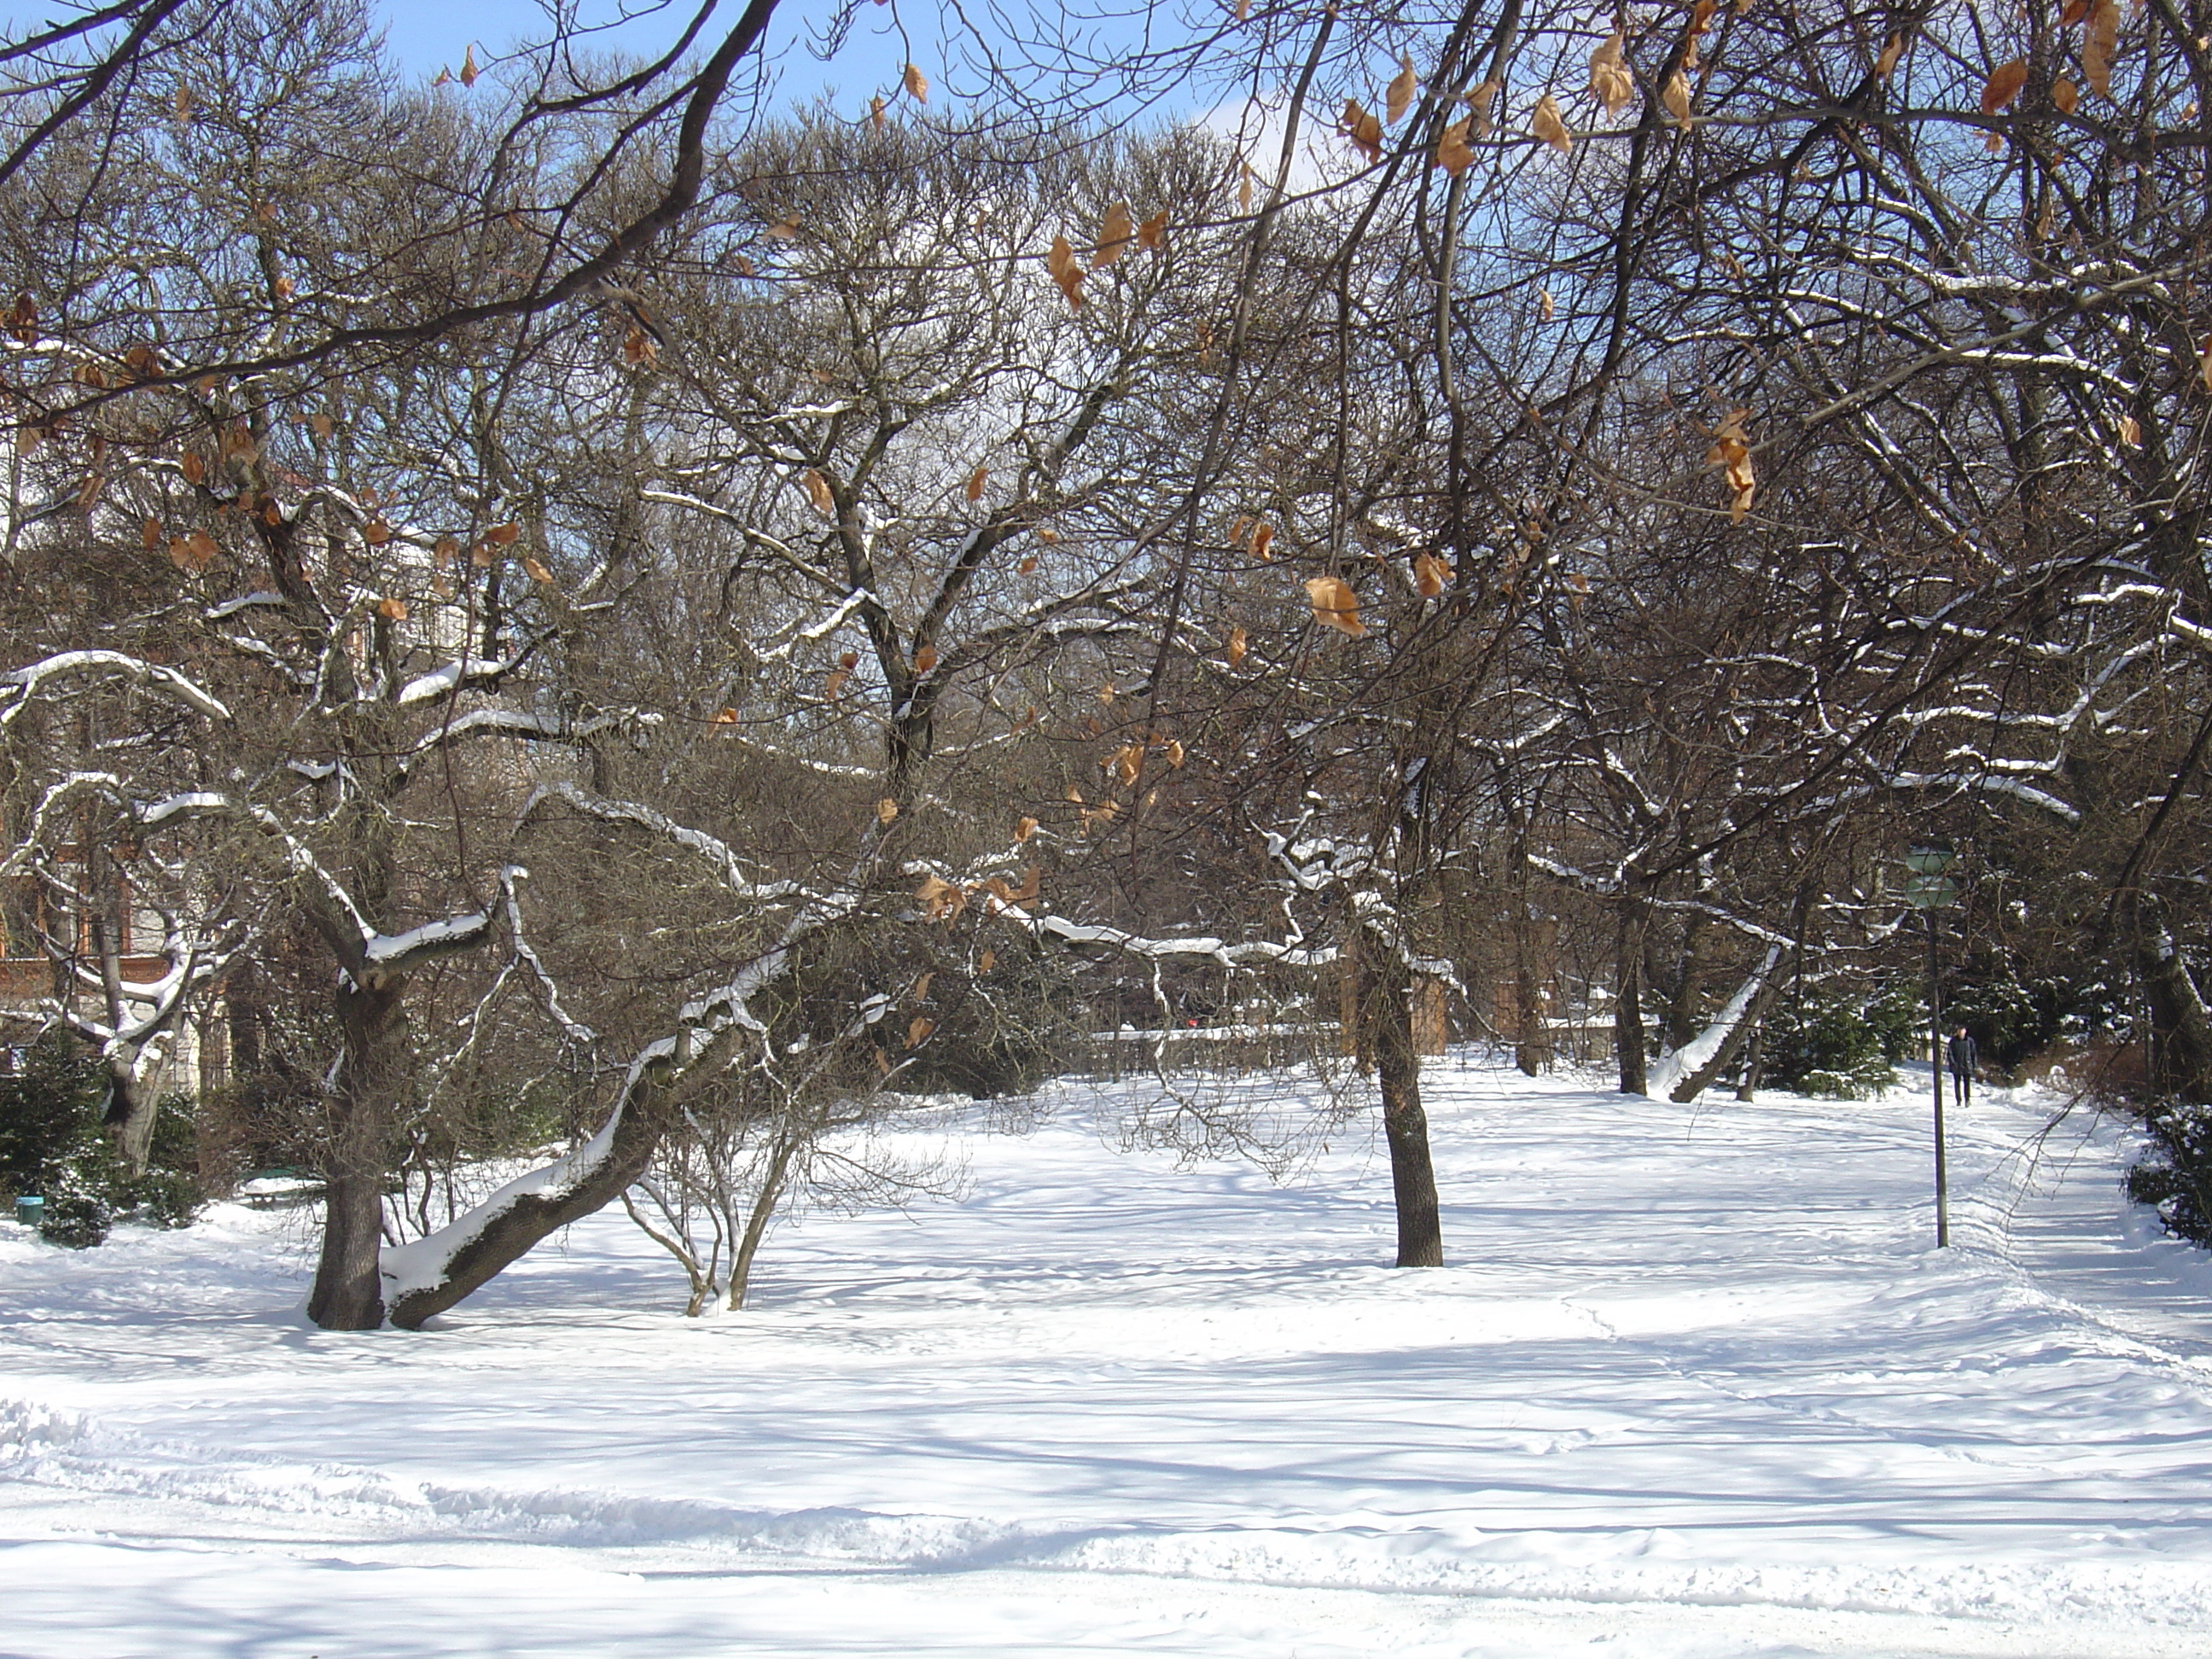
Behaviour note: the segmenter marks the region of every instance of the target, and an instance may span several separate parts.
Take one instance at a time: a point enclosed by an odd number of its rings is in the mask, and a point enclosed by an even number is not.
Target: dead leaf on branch
[[[2051,102],[2062,115],[2072,116],[2078,108],[2080,99],[2079,90],[2070,80],[2062,77],[2054,82],[2051,89]]]
[[[929,91],[929,80],[917,66],[908,62],[904,67],[902,83],[906,91],[921,102],[927,103]]]
[[[1749,410],[1739,408],[1732,411],[1714,431],[1713,442],[1705,459],[1707,465],[1724,468],[1724,478],[1732,493],[1730,516],[1732,523],[1741,523],[1752,503],[1756,486],[1755,474],[1744,423]]]
[[[917,1016],[909,1023],[905,1047],[909,1050],[914,1049],[929,1036],[935,1028],[934,1022],[926,1017]]]
[[[2009,106],[2018,95],[2027,78],[2028,66],[2025,59],[2015,59],[1998,66],[1992,70],[1981,93],[1980,102],[1981,113],[1985,117],[1994,116]]]
[[[817,469],[809,468],[804,473],[802,482],[811,501],[817,512],[827,517],[835,517],[836,501],[829,483],[822,472]]]
[[[1551,94],[1547,93],[1540,98],[1531,114],[1528,131],[1532,136],[1550,145],[1563,155],[1571,155],[1573,141],[1558,106]]]
[[[1047,261],[1048,271],[1073,310],[1079,311],[1082,304],[1083,270],[1066,237],[1055,234]]]
[[[1270,562],[1272,557],[1271,550],[1274,532],[1272,524],[1262,521],[1256,526],[1251,535],[1250,548],[1254,556],[1262,562]]]
[[[387,597],[380,600],[376,608],[379,615],[389,621],[398,622],[406,620],[409,615],[409,607],[404,600],[395,597]]]
[[[2087,25],[2081,46],[2081,59],[2085,79],[2100,96],[2111,100],[2111,67],[2117,51],[2117,37],[2120,19],[2118,0],[2097,0],[2087,14]]]
[[[1309,579],[1304,585],[1316,622],[1356,639],[1364,637],[1367,630],[1358,614],[1358,599],[1348,585],[1335,576],[1322,575]]]
[[[1661,99],[1662,104],[1678,125],[1686,129],[1692,125],[1692,93],[1685,71],[1678,68],[1669,77],[1662,89]]]
[[[1589,91],[1597,97],[1608,117],[1615,117],[1635,99],[1634,75],[1625,60],[1625,34],[1617,28],[1589,57]]]
[[[915,652],[913,660],[914,672],[918,676],[928,674],[939,663],[939,653],[933,647],[925,645]]]
[[[1103,223],[1099,240],[1091,258],[1091,268],[1097,269],[1110,266],[1121,257],[1133,236],[1133,223],[1127,202],[1117,201],[1109,209]]]
[[[1449,177],[1456,179],[1471,165],[1474,158],[1468,140],[1471,117],[1447,126],[1440,136],[1434,160],[1434,166],[1444,171]]]
[[[473,57],[473,42],[465,49],[464,64],[457,77],[465,88],[472,88],[480,76],[481,71]]]
[[[980,501],[984,492],[988,475],[988,468],[983,465],[978,465],[974,470],[966,482],[964,492],[966,500],[971,504]]]
[[[1225,655],[1229,665],[1233,669],[1240,665],[1248,653],[1248,635],[1244,627],[1231,627],[1226,641]]]
[[[1356,100],[1346,100],[1340,130],[1370,164],[1381,159],[1381,123],[1376,116],[1364,109]]]
[[[1039,826],[1039,820],[1032,817],[1024,816],[1018,819],[1013,839],[1018,842],[1026,842]]]
[[[887,826],[899,815],[898,803],[888,798],[878,800],[875,811],[875,814],[880,825]]]
[[[1454,578],[1453,568],[1443,560],[1433,555],[1424,552],[1416,556],[1413,562],[1417,589],[1424,598],[1437,598]]]
[[[1907,43],[1904,35],[1899,32],[1889,36],[1876,60],[1875,71],[1877,76],[1886,82],[1891,78],[1905,50]]]
[[[1395,125],[1405,115],[1418,91],[1419,79],[1409,55],[1401,54],[1400,74],[1390,82],[1386,90],[1385,118],[1389,124]]]
[[[1164,250],[1166,232],[1169,218],[1168,210],[1164,207],[1137,227],[1137,242],[1139,248],[1158,252]]]

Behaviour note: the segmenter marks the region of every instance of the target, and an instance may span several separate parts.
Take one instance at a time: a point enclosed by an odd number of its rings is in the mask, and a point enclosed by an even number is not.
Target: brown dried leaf
[[[771,223],[763,228],[763,234],[773,239],[785,240],[795,240],[799,234],[799,227],[796,219],[787,217]]]
[[[1239,666],[1248,653],[1248,637],[1246,629],[1238,625],[1231,629],[1226,641],[1225,653],[1227,661],[1231,669]]]
[[[434,568],[441,571],[448,568],[458,557],[459,548],[458,542],[452,537],[439,538],[434,548]]]
[[[1048,270],[1073,310],[1079,311],[1082,302],[1083,269],[1064,235],[1055,235],[1048,257]]]
[[[1625,60],[1625,34],[1618,28],[1589,57],[1589,90],[1598,98],[1608,117],[1618,116],[1635,98],[1634,76]]]
[[[534,556],[526,555],[522,561],[526,572],[533,580],[549,586],[553,585],[555,579],[549,568]]]
[[[335,422],[332,417],[327,413],[319,411],[309,415],[307,423],[310,428],[317,436],[328,438],[335,432]]]
[[[365,541],[373,546],[382,545],[390,541],[392,534],[392,527],[380,517],[370,520],[363,526],[362,534]]]
[[[1464,97],[1472,112],[1472,134],[1476,140],[1487,137],[1492,130],[1492,106],[1503,84],[1493,77],[1480,83]]]
[[[1457,178],[1471,165],[1474,158],[1468,141],[1471,117],[1447,126],[1440,136],[1434,160],[1434,166],[1445,171],[1449,177]]]
[[[2141,447],[2141,430],[2139,422],[2132,415],[2124,413],[2119,416],[2117,423],[2119,440],[2124,446],[2132,448]]]
[[[1274,533],[1272,525],[1263,521],[1257,525],[1252,534],[1250,546],[1255,556],[1264,562],[1272,558],[1270,550]]]
[[[1127,249],[1133,236],[1133,221],[1126,201],[1117,201],[1109,210],[1103,222],[1099,240],[1091,261],[1092,269],[1111,266]]]
[[[154,552],[161,547],[163,538],[163,530],[160,519],[149,517],[145,519],[142,526],[142,549],[148,552]]]
[[[934,1022],[926,1017],[917,1016],[909,1023],[905,1047],[910,1050],[919,1046],[935,1030]]]
[[[2085,80],[2100,96],[2111,99],[2111,66],[2117,50],[2117,36],[2120,18],[2117,0],[2097,0],[2087,15],[2087,27],[2081,46],[2081,59]]]
[[[827,517],[834,517],[836,510],[835,498],[827,479],[818,469],[808,468],[803,475],[802,482],[811,502],[817,512]]]
[[[927,77],[916,65],[909,63],[904,66],[902,82],[905,90],[920,102],[927,102],[929,83]]]
[[[1381,122],[1373,113],[1365,110],[1357,100],[1346,100],[1340,128],[1350,142],[1370,162],[1379,161],[1381,155]]]
[[[896,802],[887,797],[879,800],[875,808],[875,813],[880,825],[888,826],[898,815],[900,810]]]
[[[987,947],[981,954],[977,960],[976,971],[978,976],[986,975],[992,972],[995,966],[995,952]]]
[[[1425,552],[1416,556],[1413,563],[1417,588],[1421,596],[1426,598],[1437,598],[1453,576],[1452,568],[1441,559]]]
[[[1179,740],[1170,740],[1164,748],[1164,753],[1171,769],[1181,769],[1184,764],[1187,752],[1184,744]]]
[[[1255,175],[1249,163],[1242,163],[1238,196],[1239,213],[1249,215],[1252,210],[1254,197],[1254,182]]]
[[[1351,587],[1337,577],[1323,575],[1309,579],[1305,584],[1316,622],[1355,638],[1363,638],[1367,631],[1358,615],[1358,602]]]
[[[1532,136],[1549,144],[1564,155],[1571,154],[1573,141],[1554,99],[1547,92],[1540,98],[1531,114],[1528,131]]]
[[[465,88],[472,88],[481,73],[473,58],[473,42],[465,48],[464,64],[457,77]]]
[[[1159,252],[1164,250],[1169,216],[1168,209],[1163,208],[1139,223],[1137,228],[1137,242],[1139,248]]]
[[[1906,48],[1906,40],[1902,33],[1889,35],[1876,60],[1875,70],[1880,78],[1886,81],[1891,78]]]
[[[1386,90],[1385,118],[1389,124],[1395,125],[1405,115],[1419,90],[1419,79],[1409,55],[1401,54],[1400,72],[1389,83]]]
[[[971,504],[980,501],[984,492],[988,475],[988,466],[977,465],[971,473],[965,484],[965,498]]]
[[[849,677],[850,671],[842,668],[830,670],[825,677],[822,694],[824,700],[834,701],[839,696]]]
[[[395,597],[387,597],[380,600],[377,608],[378,614],[390,621],[398,622],[406,620],[409,615],[409,607],[404,600]]]
[[[884,130],[887,124],[885,100],[879,95],[872,98],[871,102],[870,120],[874,130],[880,132]]]
[[[180,123],[191,122],[193,113],[193,100],[189,84],[180,82],[175,88],[173,100],[173,110],[175,119]]]
[[[1993,116],[2011,104],[2025,84],[2027,77],[2028,66],[2025,59],[2014,59],[1998,66],[1992,70],[1981,93],[1980,109],[1984,117]]]
[[[510,545],[519,538],[520,527],[518,522],[506,521],[489,526],[484,532],[484,540],[490,545],[501,547]]]
[[[2062,115],[2072,116],[2079,106],[2080,91],[2070,80],[2062,77],[2054,82],[2051,89],[2051,102]]]
[[[1706,465],[1723,467],[1725,481],[1732,493],[1730,516],[1732,523],[1740,523],[1751,505],[1755,491],[1755,474],[1744,422],[1749,411],[1739,409],[1731,411],[1714,431],[1713,442],[1705,458]]]
[[[933,647],[925,645],[915,653],[913,660],[913,666],[916,675],[926,675],[936,666],[939,660],[939,653]]]
[[[1677,69],[1664,83],[1661,94],[1662,104],[1678,125],[1686,128],[1692,125],[1692,93],[1687,76],[1682,70]]]
[[[1018,842],[1026,842],[1039,826],[1039,820],[1033,817],[1024,816],[1018,819],[1013,839]]]

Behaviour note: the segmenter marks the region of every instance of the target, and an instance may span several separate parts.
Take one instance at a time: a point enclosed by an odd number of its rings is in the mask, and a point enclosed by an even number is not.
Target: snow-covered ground
[[[770,1241],[752,1311],[686,1322],[675,1270],[616,1212],[580,1226],[422,1334],[327,1335],[303,1322],[303,1222],[228,1206],[181,1235],[125,1231],[100,1251],[70,1255],[0,1224],[0,1653],[27,1656],[277,1656],[1144,1655],[2200,1655],[2212,1650],[2212,1267],[2121,1200],[2124,1137],[2078,1115],[2027,1150],[2050,1104],[1991,1097],[1955,1127],[1955,1249],[1932,1250],[1924,1101],[1657,1103],[1448,1060],[1427,1076],[1451,1267],[1393,1272],[1387,1171],[1364,1126],[1279,1188],[1246,1169],[1115,1150],[1126,1096],[1064,1084],[1026,1138],[945,1131],[970,1165],[969,1196],[904,1216],[818,1217]]]

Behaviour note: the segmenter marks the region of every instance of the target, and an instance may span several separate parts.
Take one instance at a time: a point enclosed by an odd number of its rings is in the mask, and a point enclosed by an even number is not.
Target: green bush
[[[0,1077],[0,1187],[8,1199],[27,1194],[46,1199],[40,1237],[70,1248],[89,1248],[104,1241],[114,1219],[125,1215],[163,1228],[188,1225],[204,1200],[193,1168],[194,1137],[190,1097],[173,1094],[162,1101],[145,1173],[131,1176],[100,1120],[108,1090],[99,1065],[80,1045],[60,1031],[48,1031],[29,1048],[16,1072]]]
[[[98,1192],[82,1188],[64,1192],[48,1200],[39,1231],[45,1241],[66,1248],[81,1249],[97,1246],[107,1238],[112,1221],[112,1209],[106,1199]]]
[[[2212,1247],[2212,1106],[2171,1105],[2154,1109],[2145,1121],[2155,1144],[2151,1155],[2134,1165],[2126,1175],[2125,1188],[2130,1198],[2156,1208],[2168,1231],[2201,1246]]]
[[[1816,988],[1801,998],[1778,1006],[1769,1016],[1763,1043],[1763,1073],[1769,1083],[1805,1094],[1837,1098],[1869,1098],[1884,1092],[1896,1082],[1895,1063],[1914,1047],[1921,1013],[1915,1000],[1897,991],[1886,991],[1869,998]]]

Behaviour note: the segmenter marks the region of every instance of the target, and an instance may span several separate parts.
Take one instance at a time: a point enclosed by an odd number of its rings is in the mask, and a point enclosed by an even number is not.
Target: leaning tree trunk
[[[337,992],[337,1006],[345,1048],[330,1110],[331,1130],[323,1160],[326,1207],[321,1252],[307,1309],[314,1323],[329,1330],[370,1330],[381,1326],[385,1314],[380,1273],[386,1155],[404,1066],[406,1033],[403,1001],[405,975],[365,973]]]
[[[1397,1226],[1397,1267],[1443,1266],[1438,1201],[1419,1083],[1419,1059],[1413,1030],[1412,974],[1395,951],[1364,953],[1381,959],[1365,965],[1361,1024],[1370,1038],[1376,1071],[1392,1176]]]
[[[732,1023],[680,1063],[673,1040],[656,1044],[634,1063],[610,1118],[591,1141],[549,1166],[520,1177],[436,1233],[386,1252],[383,1264],[392,1324],[411,1330],[463,1300],[549,1235],[610,1205],[648,1168],[672,1114],[716,1077],[745,1033]]]

